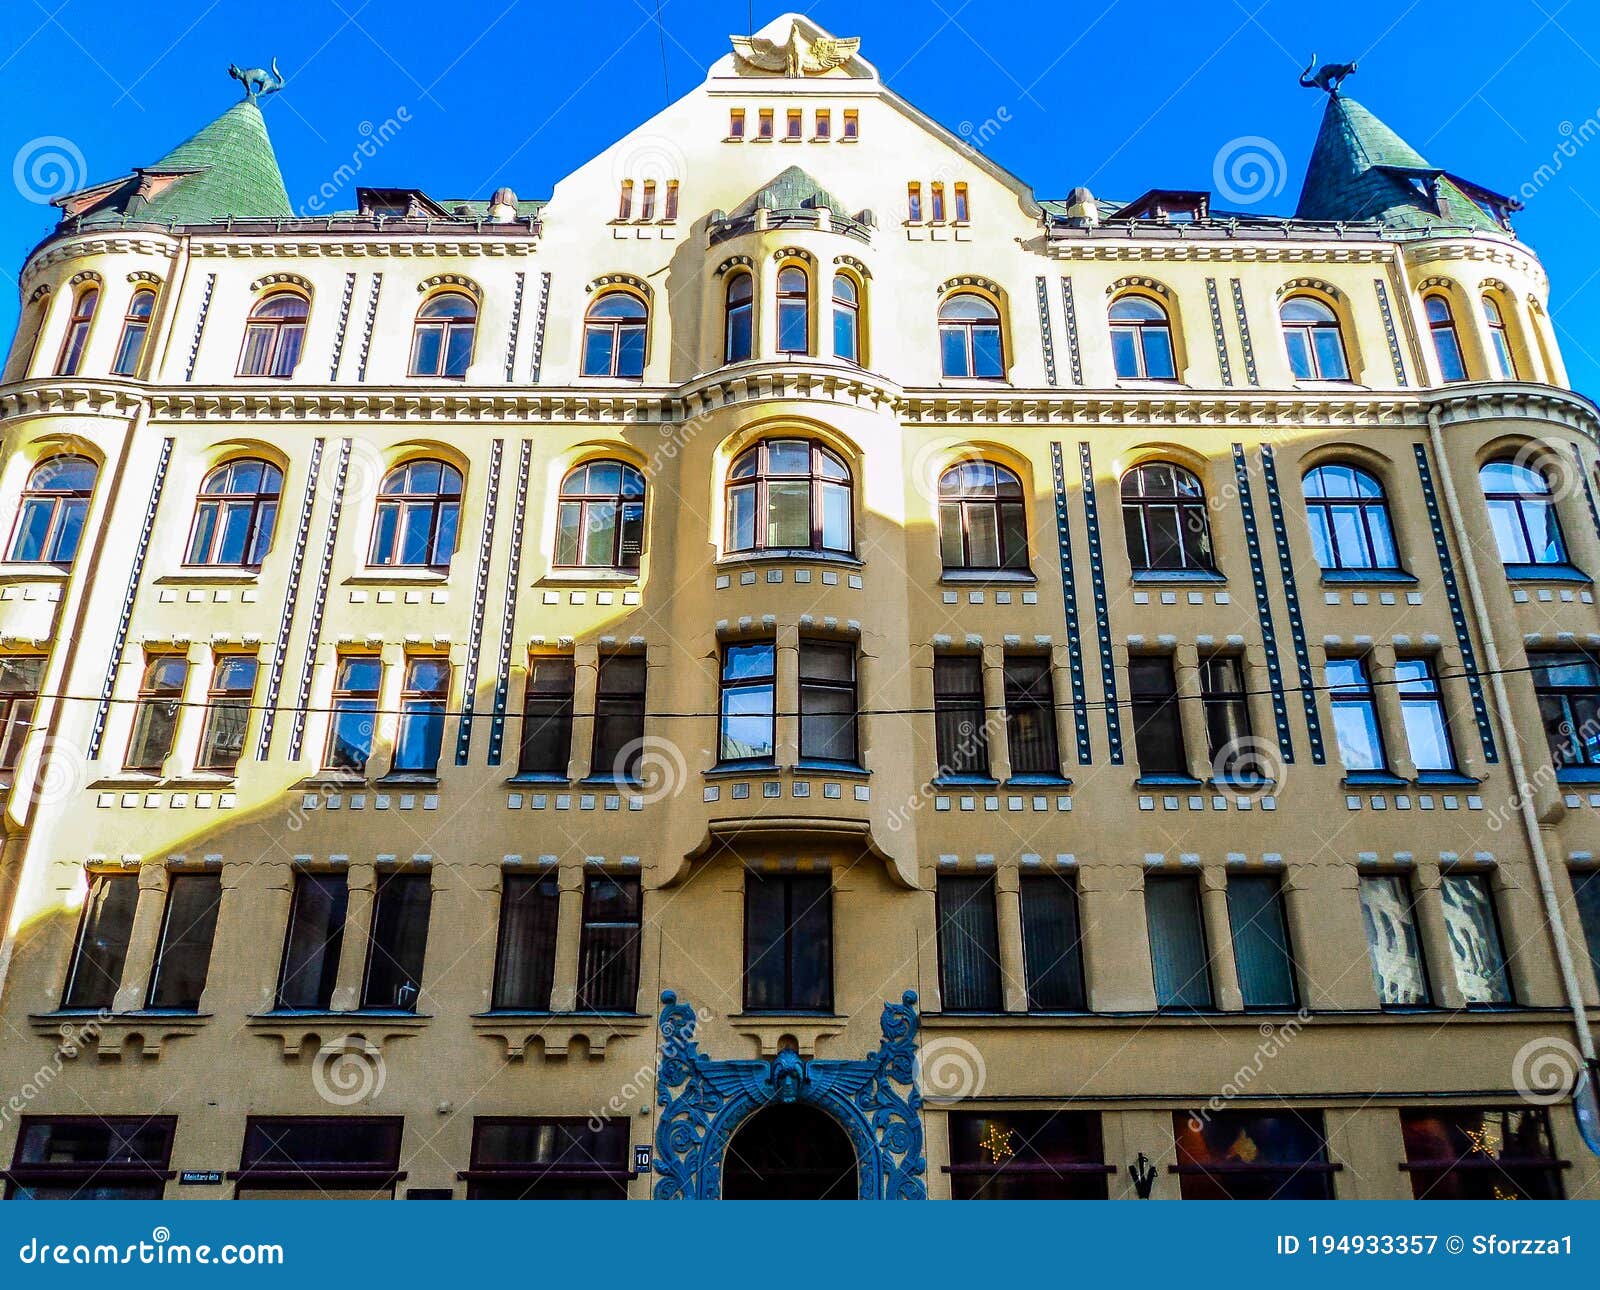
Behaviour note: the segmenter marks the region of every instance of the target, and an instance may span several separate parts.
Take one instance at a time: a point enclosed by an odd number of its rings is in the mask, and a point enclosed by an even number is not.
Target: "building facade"
[[[720,58],[704,83],[535,200],[444,201],[417,189],[359,188],[355,209],[312,216],[291,208],[259,108],[271,77],[165,159],[61,200],[62,222],[22,266],[23,321],[0,386],[5,809],[0,1159],[9,1195],[1309,1197],[1592,1195],[1600,1176],[1573,1111],[1600,951],[1600,612],[1596,406],[1567,387],[1538,258],[1511,230],[1515,203],[1426,161],[1322,73],[1325,113],[1296,217],[1233,214],[1195,191],[1043,201],[978,147],[899,99],[851,42],[787,15]]]

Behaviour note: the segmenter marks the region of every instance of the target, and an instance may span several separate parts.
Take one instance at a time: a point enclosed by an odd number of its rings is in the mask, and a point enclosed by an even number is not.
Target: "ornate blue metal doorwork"
[[[732,1134],[753,1112],[769,1104],[803,1102],[829,1113],[848,1134],[857,1157],[859,1199],[925,1199],[923,1136],[916,1073],[917,994],[908,990],[900,1003],[885,1003],[881,1023],[882,1040],[876,1051],[864,1060],[805,1060],[790,1050],[781,1051],[774,1060],[712,1060],[701,1053],[696,1040],[696,1015],[693,1007],[666,990],[659,1020],[662,1043],[658,1081],[658,1102],[664,1109],[656,1132],[656,1199],[715,1199],[721,1195],[723,1159]]]

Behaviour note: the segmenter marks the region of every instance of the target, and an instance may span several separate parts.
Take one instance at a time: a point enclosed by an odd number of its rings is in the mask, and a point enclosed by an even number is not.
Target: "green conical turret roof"
[[[1460,180],[1429,164],[1418,152],[1357,101],[1334,93],[1329,99],[1308,168],[1296,214],[1297,218],[1328,221],[1378,220],[1391,226],[1410,227],[1443,225],[1500,230],[1501,226],[1462,189]]]
[[[848,218],[846,210],[819,182],[798,166],[790,166],[765,184],[737,207],[732,213],[731,218],[748,217],[758,208],[772,210],[794,210],[827,207],[834,216]]]

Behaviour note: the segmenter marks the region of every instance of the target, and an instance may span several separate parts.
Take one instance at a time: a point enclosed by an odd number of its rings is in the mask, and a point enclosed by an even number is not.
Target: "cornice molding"
[[[1443,239],[1402,243],[1403,256],[1408,267],[1430,266],[1438,262],[1465,261],[1502,266],[1514,272],[1527,275],[1542,287],[1548,286],[1547,272],[1539,261],[1519,245],[1480,239]]]
[[[1170,262],[1327,264],[1380,264],[1390,262],[1394,244],[1385,242],[1307,245],[1303,243],[1242,243],[1230,240],[1200,241],[1124,242],[1089,240],[1043,243],[1043,255],[1052,260],[1155,263]]]

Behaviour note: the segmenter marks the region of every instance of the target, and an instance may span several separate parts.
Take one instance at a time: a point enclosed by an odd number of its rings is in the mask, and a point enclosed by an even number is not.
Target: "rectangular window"
[[[945,216],[945,189],[942,183],[935,182],[930,185],[930,201],[931,221],[938,223],[943,223]]]
[[[8,772],[15,769],[24,743],[32,725],[44,674],[45,660],[42,656],[12,656],[0,659],[0,771]]]
[[[425,954],[433,883],[429,873],[416,874],[391,871],[380,876],[374,903],[361,1007],[414,1012],[418,1002]]]
[[[1450,772],[1456,769],[1456,760],[1439,682],[1433,661],[1426,658],[1398,659],[1395,671],[1397,687],[1410,756],[1418,772]]]
[[[637,781],[643,749],[646,691],[646,661],[643,655],[603,655],[599,662],[590,777]]]
[[[89,886],[78,929],[61,1006],[69,1010],[110,1009],[120,984],[129,945],[139,892],[139,879],[136,873],[90,873]]]
[[[1332,1200],[1332,1175],[1338,1168],[1328,1162],[1321,1113],[1229,1111],[1177,1112],[1173,1116],[1182,1199],[1287,1200]]]
[[[1191,876],[1149,875],[1145,882],[1145,899],[1157,1008],[1163,1010],[1201,1010],[1213,1007],[1208,952],[1202,915],[1199,880]]]
[[[130,771],[159,774],[171,753],[188,673],[188,661],[181,655],[154,656],[147,661],[141,684],[125,766]]]
[[[1504,1005],[1514,1002],[1508,973],[1503,940],[1497,918],[1491,877],[1488,873],[1447,873],[1441,879],[1441,896],[1457,984],[1467,1005]]]
[[[745,137],[746,119],[745,109],[740,108],[730,109],[729,138],[741,140]]]
[[[1004,681],[1008,743],[1012,776],[1041,776],[1055,778],[1060,776],[1050,658],[1043,656],[1007,656],[1004,663]]]
[[[774,135],[774,114],[772,109],[760,109],[758,113],[758,138],[764,140],[771,140]]]
[[[1347,771],[1381,771],[1386,769],[1387,762],[1375,699],[1365,660],[1360,657],[1327,660],[1326,677],[1330,690],[1330,702],[1341,759]]]
[[[831,138],[832,128],[831,114],[828,110],[820,109],[816,112],[815,121],[815,139],[820,140],[827,140]]]
[[[745,935],[744,1006],[747,1011],[830,1012],[833,1006],[832,957],[831,876],[766,874],[747,870],[745,877]]]
[[[1003,1005],[999,957],[997,917],[994,882],[991,876],[949,876],[938,877],[936,895],[940,984],[944,1012],[999,1012]]]
[[[7,1200],[160,1200],[164,1194],[176,1116],[143,1116],[128,1118],[93,1116],[36,1117],[23,1116],[5,1192]]]
[[[466,1173],[469,1200],[624,1200],[632,1173],[628,1157],[631,1133],[627,1119],[478,1117],[474,1119],[470,1170]]]
[[[348,901],[348,881],[345,873],[301,873],[296,875],[275,1004],[277,1010],[329,1011],[337,979]]]
[[[617,218],[620,222],[632,219],[634,182],[630,180],[621,180]]]
[[[1259,782],[1262,777],[1262,761],[1254,745],[1242,661],[1238,656],[1219,655],[1203,659],[1200,668],[1203,706],[1206,724],[1209,757],[1213,775],[1218,781]]]
[[[1571,876],[1581,925],[1593,970],[1600,981],[1600,869],[1574,871]]]
[[[207,697],[206,714],[197,769],[220,774],[234,775],[242,754],[249,722],[258,668],[257,658],[247,655],[224,655],[218,657]]]
[[[969,222],[969,198],[968,185],[963,182],[959,182],[954,185],[954,220],[959,223]]]
[[[221,878],[215,874],[183,874],[170,877],[165,911],[147,999],[148,1008],[198,1012],[208,974],[221,894]]]
[[[1070,875],[1032,874],[1020,878],[1020,899],[1023,946],[1029,1011],[1038,1012],[1080,1012],[1087,1008],[1076,884]]]
[[[665,200],[663,218],[666,222],[674,222],[678,219],[679,199],[679,180],[667,180],[665,191]]]
[[[802,760],[831,762],[855,765],[858,760],[856,674],[855,647],[851,644],[802,639],[799,649],[799,754]]]
[[[332,710],[328,743],[324,761],[326,769],[364,775],[372,750],[382,670],[381,660],[375,655],[351,655],[339,657],[332,701]]]
[[[1116,1167],[1105,1164],[1100,1115],[1096,1112],[1058,1111],[997,1111],[980,1113],[951,1112],[949,1122],[952,1196],[961,1200],[1106,1200],[1109,1180]]]
[[[981,658],[975,655],[937,655],[934,664],[934,698],[938,776],[989,776],[989,765],[983,694]]]
[[[921,183],[911,182],[908,186],[908,221],[914,223],[922,221],[922,196]]]
[[[1246,1009],[1290,1010],[1297,1005],[1297,991],[1281,882],[1276,875],[1231,875],[1226,894],[1238,979]]]
[[[1430,1003],[1430,994],[1409,882],[1404,875],[1364,875],[1359,881],[1359,892],[1364,925],[1368,941],[1375,990],[1382,1006],[1389,1008],[1423,1007]]]
[[[801,109],[788,109],[786,115],[786,137],[797,141],[803,137],[803,115]]]
[[[491,1007],[497,1011],[549,1011],[553,984],[559,907],[559,881],[554,871],[537,875],[509,874],[504,877],[495,978]]]
[[[402,1117],[250,1117],[247,1121],[238,1180],[238,1193],[242,1199],[247,1190],[287,1190],[323,1193],[370,1194],[390,1191],[396,1183],[404,1121]]]
[[[577,1006],[579,1011],[634,1013],[637,1005],[642,896],[639,878],[597,874],[586,881],[580,948],[580,964]]]
[[[1542,1108],[1478,1109],[1453,1107],[1399,1112],[1407,1159],[1402,1168],[1410,1174],[1414,1198],[1443,1200],[1562,1199],[1560,1171],[1564,1164],[1557,1159],[1546,1111]]]
[[[643,182],[640,220],[647,222],[653,221],[655,217],[656,199],[656,183],[652,180],[647,180]]]
[[[844,109],[842,116],[842,137],[849,140],[859,139],[859,109]]]
[[[1141,776],[1162,775],[1187,776],[1187,768],[1182,725],[1172,659],[1167,656],[1133,657],[1129,662],[1129,681],[1137,760]]]
[[[520,774],[567,778],[570,753],[574,695],[574,663],[570,656],[534,656],[529,663],[518,770]]]
[[[408,659],[405,671],[393,768],[397,772],[433,774],[437,771],[449,694],[451,667],[446,656],[421,656]]]
[[[775,645],[769,641],[729,644],[724,647],[721,671],[719,711],[719,763],[772,762],[775,748]]]
[[[1600,660],[1583,653],[1531,653],[1529,657],[1536,694],[1551,754],[1557,770],[1591,770],[1600,767]]]

